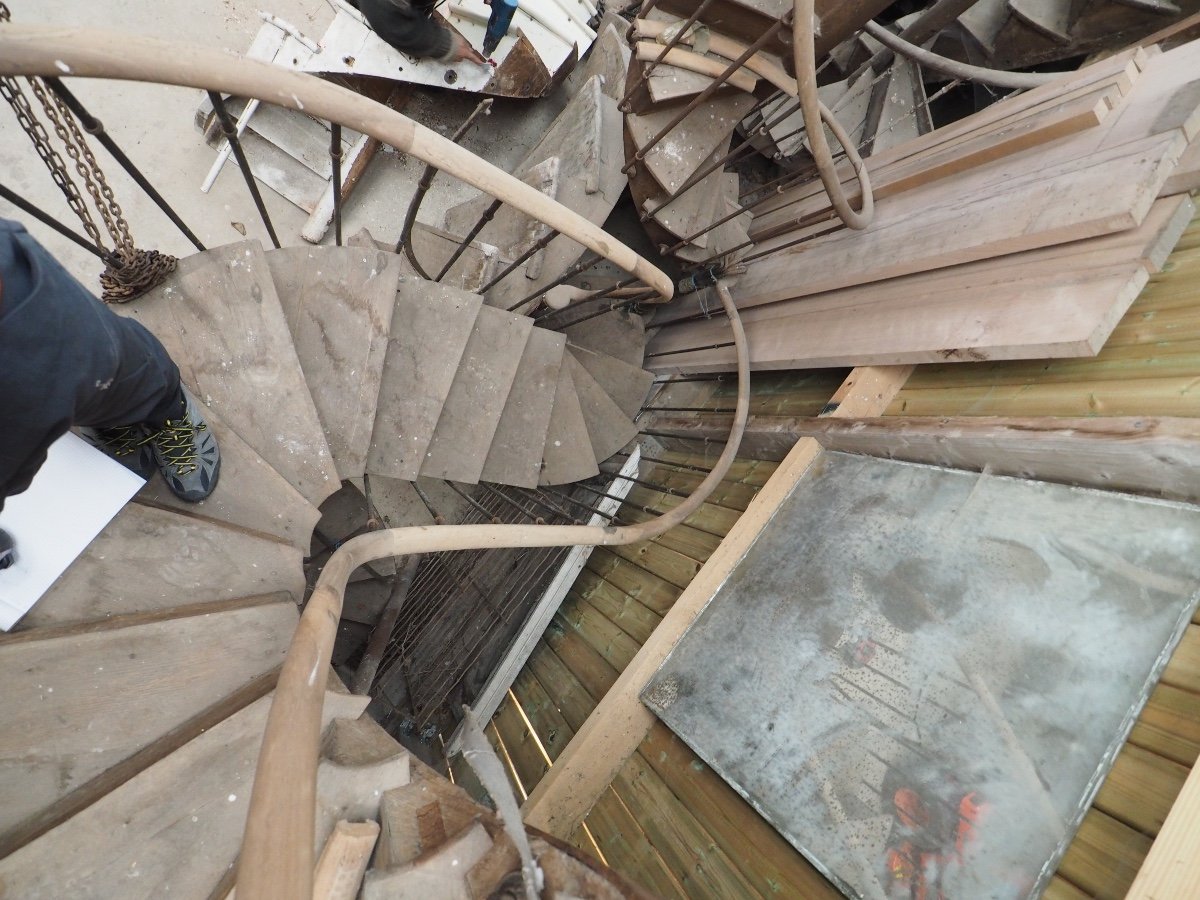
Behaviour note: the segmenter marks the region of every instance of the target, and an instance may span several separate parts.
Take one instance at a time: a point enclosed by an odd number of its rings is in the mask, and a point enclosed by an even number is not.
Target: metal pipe
[[[797,91],[810,148],[822,182],[838,215],[848,227],[861,230],[869,225],[874,215],[874,201],[866,168],[850,137],[819,98],[817,90],[814,36],[815,25],[814,0],[793,0],[793,37],[792,44]],[[862,197],[860,211],[852,210],[842,188],[821,122],[828,126],[845,151],[859,179]]]
[[[207,93],[217,115],[221,130],[240,168],[247,186],[274,247],[279,250],[281,245],[250,168],[238,136],[236,126],[229,113],[219,92],[210,89]]]
[[[916,45],[920,45],[956,20],[964,13],[978,2],[978,0],[937,0],[900,32],[900,38]],[[877,52],[854,72],[850,79],[851,84],[869,68],[875,72],[882,72],[894,62],[894,52],[885,47]]]
[[[916,46],[903,39],[886,28],[869,20],[863,27],[866,32],[891,50],[926,67],[957,78],[1003,88],[1024,89],[1037,87],[1061,79],[1064,73],[1018,73],[975,66],[949,59]]]
[[[438,280],[430,277],[416,257],[415,251],[411,245],[411,234],[421,205],[439,169],[435,164],[429,162],[424,169],[416,189],[407,209],[400,236],[394,249],[395,254],[404,253],[419,275],[426,280]],[[493,103],[492,98],[484,98],[460,125],[449,139],[452,144],[458,144],[480,116],[488,114]]]
[[[91,114],[59,78],[50,77],[42,79],[67,106],[80,122],[85,131],[95,136],[111,155],[125,170],[135,182],[156,204],[198,250],[203,251],[207,249],[167,202],[108,133],[100,120]]]
[[[775,38],[777,33],[786,23],[790,17],[786,14],[771,26],[733,62],[702,91],[688,103],[686,107],[674,116],[646,145],[635,151],[633,159],[621,170],[627,175],[633,173],[637,163],[643,160],[648,152],[656,146],[688,115],[706,101],[721,87],[728,81],[729,77],[739,70],[746,61]]]
[[[626,113],[631,112],[631,100],[634,93],[650,76],[653,72],[663,61],[671,50],[681,42],[687,32],[695,23],[713,0],[702,0],[687,19],[678,25],[675,32],[667,42],[657,58],[644,64],[638,76],[632,85],[628,87],[624,96],[618,105],[620,111]],[[636,23],[630,23],[631,34],[636,27]],[[644,16],[646,11],[644,9],[641,16]]]
[[[368,694],[378,671],[384,652],[410,592],[421,557],[413,555],[406,559],[403,569],[395,576],[388,601],[368,640],[362,659],[354,674],[350,687],[352,693],[363,695]]]
[[[433,280],[437,282],[441,281],[466,250],[472,241],[493,218],[503,204],[502,200],[494,200],[484,212],[479,220],[462,240]]]
[[[512,312],[531,301],[539,298],[554,288],[564,283],[568,280],[600,262],[603,257],[593,253],[586,256],[556,279],[528,296],[506,311]]]
[[[645,355],[646,359],[673,355],[734,346],[734,341],[723,342],[669,351],[664,351]]]
[[[416,481],[412,481],[412,485],[419,498],[437,525],[444,525],[446,521],[444,517],[436,511],[429,497]]]
[[[484,294],[518,268],[526,261],[536,253],[547,246],[549,242],[560,233],[551,227],[546,233],[533,244],[520,256],[483,286],[477,293]],[[508,311],[510,312],[527,301],[521,301]]]
[[[52,228],[67,238],[107,263],[110,257],[104,248],[91,243],[87,239],[2,184],[0,184],[0,197]]]
[[[501,519],[493,514],[472,497],[448,480],[443,479],[443,483],[463,499],[477,511],[488,519],[494,524],[501,524]]]
[[[341,134],[341,126],[336,123],[331,123],[330,132],[330,155],[332,167],[332,192],[335,230],[335,246],[342,246],[342,223],[341,200],[342,188],[341,169],[343,157]]]

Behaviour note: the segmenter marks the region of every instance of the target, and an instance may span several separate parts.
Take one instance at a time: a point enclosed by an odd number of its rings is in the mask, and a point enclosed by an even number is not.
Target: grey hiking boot
[[[156,462],[152,448],[147,443],[147,429],[140,424],[107,428],[80,428],[80,436],[87,442],[108,455],[144,479],[149,481],[156,469]]]
[[[145,440],[152,450],[159,469],[171,491],[183,501],[198,502],[208,497],[217,485],[220,469],[220,455],[216,440],[189,393],[184,390],[182,416],[165,421],[160,429],[149,431]]]
[[[8,568],[16,563],[17,558],[14,540],[9,533],[0,528],[0,570]]]

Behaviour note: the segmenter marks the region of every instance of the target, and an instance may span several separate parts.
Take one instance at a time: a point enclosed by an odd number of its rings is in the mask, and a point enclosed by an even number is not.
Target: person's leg
[[[136,471],[155,458],[171,489],[184,499],[196,502],[212,491],[219,473],[219,453],[204,421],[184,397],[178,369],[158,340],[137,322],[117,315],[83,288],[17,222],[0,221],[0,357],[6,364],[0,367],[0,430],[7,436],[0,451],[0,497],[23,491],[45,458],[46,448],[72,425],[88,426],[91,437]],[[149,448],[152,453],[139,462],[137,457]]]

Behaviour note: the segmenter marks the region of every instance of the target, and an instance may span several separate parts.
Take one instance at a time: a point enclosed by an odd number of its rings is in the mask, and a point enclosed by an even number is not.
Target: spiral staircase
[[[157,476],[121,511],[0,645],[6,688],[1,699],[0,797],[0,897],[223,897],[232,880],[273,679],[287,649],[305,593],[304,555],[322,504],[345,480],[368,474],[408,480],[430,477],[531,487],[585,479],[637,433],[633,420],[652,378],[627,359],[641,357],[642,346],[620,348],[621,358],[602,352],[608,330],[555,333],[462,290],[426,281],[363,233],[345,247],[294,247],[266,252],[251,240],[186,257],[165,284],[118,311],[144,323],[167,346],[219,438],[224,464],[217,491],[200,505],[177,502]],[[325,703],[326,746],[318,778],[318,851],[339,818],[377,818],[382,797],[416,779],[426,792],[457,791],[414,761],[362,713],[369,698],[348,695],[334,677]],[[459,791],[442,804],[476,811],[456,825],[466,833],[487,815]],[[477,862],[493,847],[498,829],[490,827],[468,843]],[[392,857],[370,880],[421,859],[421,847]]]

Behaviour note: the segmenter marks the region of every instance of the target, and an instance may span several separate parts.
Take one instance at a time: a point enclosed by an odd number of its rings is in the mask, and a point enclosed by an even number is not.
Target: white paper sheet
[[[0,514],[0,526],[16,539],[17,564],[0,572],[0,629],[8,631],[38,600],[145,483],[139,476],[70,432],[51,445],[47,460],[26,492],[7,498]]]

